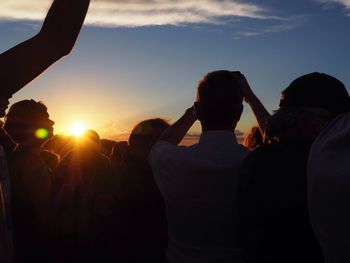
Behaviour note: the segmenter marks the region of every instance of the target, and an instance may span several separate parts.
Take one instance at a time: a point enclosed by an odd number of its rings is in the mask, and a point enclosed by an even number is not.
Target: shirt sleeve
[[[315,141],[310,151],[308,163],[308,201],[310,218],[315,232],[323,248],[325,256],[333,262],[349,262],[350,258],[349,247],[350,225],[349,227],[350,215],[349,205],[350,195],[350,164],[349,160],[350,152],[350,113],[339,117],[330,123],[321,133]]]
[[[160,165],[164,159],[165,156],[173,149],[178,147],[166,141],[158,141],[152,148],[150,153],[149,156],[149,161],[151,166],[155,168]]]
[[[181,174],[181,161],[183,158],[185,146],[177,146],[170,143],[166,141],[158,141],[152,148],[149,157],[149,162],[152,168],[153,175],[160,191],[164,194],[168,195],[173,191],[182,185],[180,176]]]

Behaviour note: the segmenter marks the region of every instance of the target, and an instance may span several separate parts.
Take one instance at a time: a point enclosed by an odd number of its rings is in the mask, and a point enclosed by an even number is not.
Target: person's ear
[[[194,105],[193,105],[195,109],[197,119],[200,120],[201,120],[201,105],[199,101],[194,102]]]

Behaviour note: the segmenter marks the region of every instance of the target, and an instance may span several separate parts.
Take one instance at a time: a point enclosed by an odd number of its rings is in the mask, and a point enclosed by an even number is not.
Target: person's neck
[[[202,123],[201,124],[202,128],[202,132],[211,131],[227,131],[234,132],[236,127],[236,124],[228,125],[213,125]]]

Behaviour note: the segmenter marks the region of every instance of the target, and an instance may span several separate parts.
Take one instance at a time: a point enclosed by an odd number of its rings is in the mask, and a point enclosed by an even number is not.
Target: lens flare
[[[37,129],[35,133],[36,137],[40,139],[44,139],[48,137],[49,133],[47,129],[41,128],[39,129]]]

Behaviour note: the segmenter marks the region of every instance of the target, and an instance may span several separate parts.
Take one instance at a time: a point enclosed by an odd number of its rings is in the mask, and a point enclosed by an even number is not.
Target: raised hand
[[[9,98],[15,93],[42,73],[51,65],[62,57],[70,53],[77,39],[89,6],[90,0],[55,0],[52,5],[46,17],[43,25],[39,33],[32,38],[6,51],[0,55],[0,96],[4,98]]]

